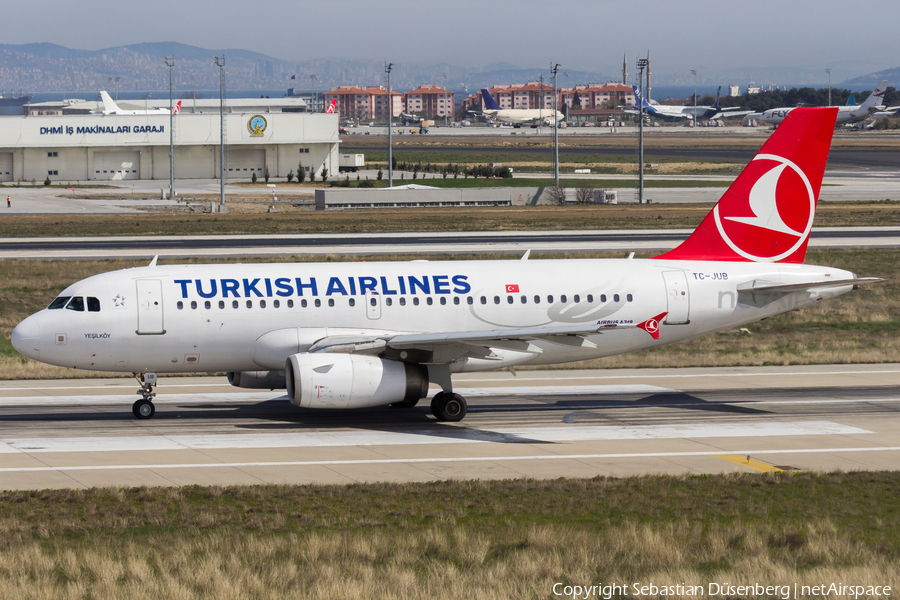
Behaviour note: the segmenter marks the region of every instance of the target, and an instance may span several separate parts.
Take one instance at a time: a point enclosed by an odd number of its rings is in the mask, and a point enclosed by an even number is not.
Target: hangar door
[[[94,171],[93,176],[93,180],[121,180],[140,179],[140,152],[136,151],[120,151],[116,152],[95,152],[93,156]]]
[[[226,164],[229,178],[242,178],[251,179],[254,172],[261,180],[265,171],[265,149],[247,149],[243,150],[227,150]]]
[[[0,181],[4,182],[13,181],[12,175],[13,171],[13,157],[12,153],[0,153]]]

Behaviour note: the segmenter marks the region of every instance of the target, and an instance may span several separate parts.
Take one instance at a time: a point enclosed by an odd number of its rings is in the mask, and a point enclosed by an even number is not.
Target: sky
[[[3,2],[4,23],[16,25],[4,29],[3,44],[50,42],[73,48],[90,50],[142,42],[174,41],[212,49],[241,48],[292,61],[326,58],[374,59],[425,65],[443,63],[476,67],[504,61],[525,68],[557,62],[565,69],[592,71],[614,75],[620,73],[623,53],[628,53],[631,72],[636,54],[650,51],[655,77],[690,82],[690,68],[702,73],[723,73],[733,68],[778,67],[806,67],[821,70],[822,81],[827,83],[826,67],[834,68],[835,80],[900,65],[900,38],[895,31],[900,20],[900,2],[886,2],[853,9],[845,0],[756,0],[750,3],[720,2],[711,5],[704,2],[575,0],[556,2],[529,0],[456,0],[446,3],[381,0],[377,3],[346,0],[319,0],[310,4],[289,0],[154,0],[150,1],[94,0],[85,4],[69,0],[33,0],[29,2]]]

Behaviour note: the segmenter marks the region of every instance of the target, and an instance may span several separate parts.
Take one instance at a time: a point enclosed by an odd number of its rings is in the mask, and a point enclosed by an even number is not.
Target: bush
[[[297,179],[298,184],[304,182],[305,180],[306,175],[302,165],[302,161],[298,164]]]
[[[362,181],[361,181],[358,186],[360,188],[374,188],[374,183],[367,179]]]
[[[268,167],[266,167],[264,173],[264,178],[266,183],[268,183],[270,178]]]
[[[291,183],[293,180],[294,175],[293,170],[290,170],[287,175],[287,183]]]
[[[321,173],[321,178],[323,182],[327,181],[328,174],[328,170],[327,167],[323,166]]]
[[[383,172],[380,168],[377,173],[377,180],[380,181],[383,179]]]
[[[252,174],[251,181],[252,183],[256,183],[258,179],[258,178],[255,172],[253,173]]]
[[[51,181],[48,175],[44,181],[44,185],[47,186],[51,185]]]

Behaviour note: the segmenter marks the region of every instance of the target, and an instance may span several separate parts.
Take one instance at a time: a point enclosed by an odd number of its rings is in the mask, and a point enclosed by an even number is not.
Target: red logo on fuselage
[[[796,164],[782,157],[769,154],[760,154],[755,157],[729,191],[733,196],[726,202],[721,202],[713,209],[717,228],[723,239],[734,252],[749,260],[766,262],[782,260],[797,251],[805,241],[810,233],[814,216],[816,199],[811,185],[806,175]]]

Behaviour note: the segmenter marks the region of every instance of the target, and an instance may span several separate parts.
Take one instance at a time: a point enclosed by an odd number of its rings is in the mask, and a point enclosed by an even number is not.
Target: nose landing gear
[[[156,373],[137,373],[133,374],[140,384],[142,388],[135,393],[141,394],[141,399],[137,400],[133,405],[132,410],[135,417],[139,419],[148,419],[153,417],[155,413],[155,407],[151,400],[157,395],[153,390],[157,383],[157,377]]]

